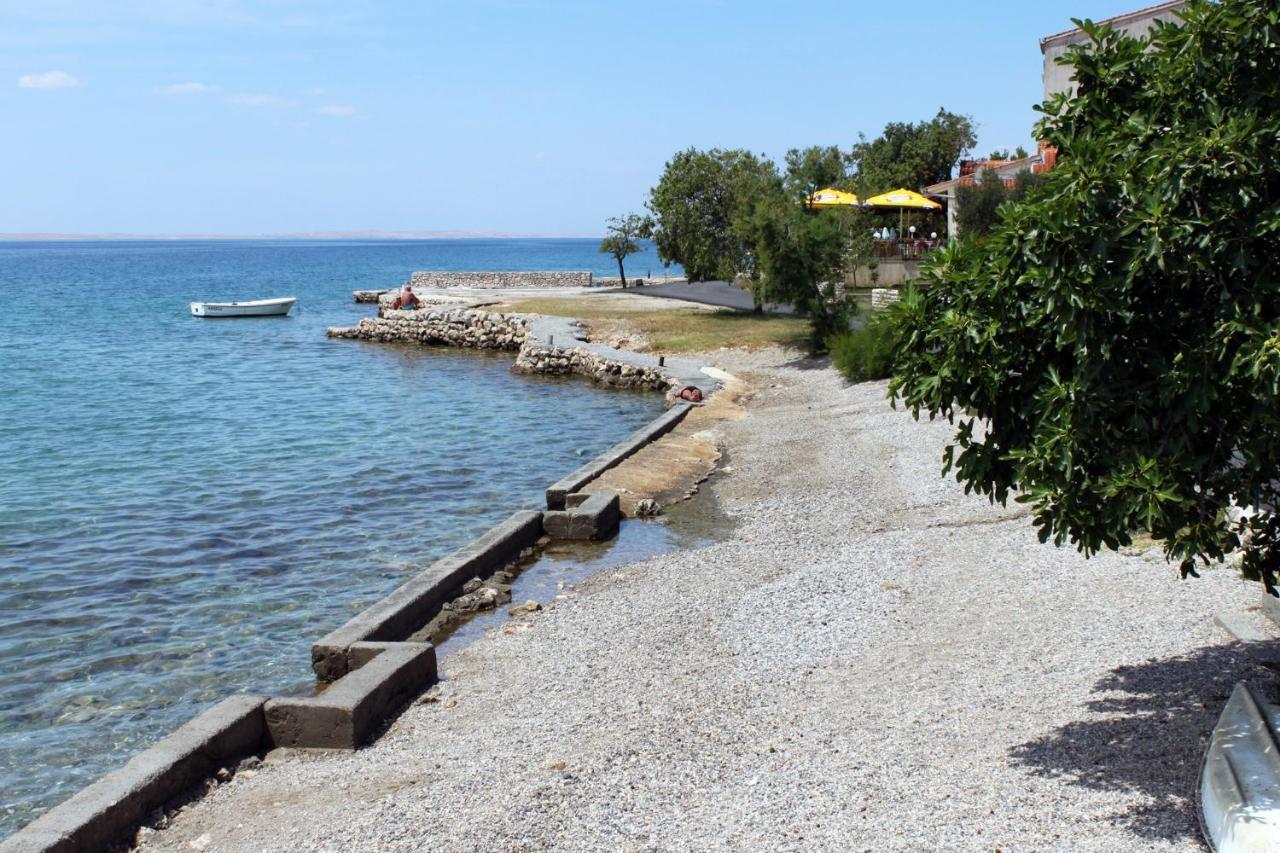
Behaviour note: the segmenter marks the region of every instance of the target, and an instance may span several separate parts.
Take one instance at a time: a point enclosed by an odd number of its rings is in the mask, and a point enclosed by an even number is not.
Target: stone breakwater
[[[672,385],[670,378],[661,369],[609,360],[583,348],[562,348],[531,342],[521,348],[513,368],[518,372],[532,374],[555,375],[578,375],[587,377],[596,383],[619,388],[636,388],[663,391]]]
[[[528,322],[522,315],[474,310],[456,309],[446,310],[425,309],[414,311],[388,311],[376,318],[363,318],[353,327],[327,329],[328,337],[354,339],[387,343],[402,342],[470,348],[519,351],[528,337]]]
[[[531,332],[529,319],[522,315],[471,309],[423,309],[416,311],[382,310],[379,317],[362,319],[353,327],[327,329],[328,337],[391,343],[413,343],[518,352],[514,368],[519,373],[548,375],[579,375],[608,387],[666,391],[675,384],[666,371],[656,367],[609,358],[579,346],[559,347],[539,339]]]
[[[407,283],[414,288],[434,289],[459,288],[493,289],[516,288],[569,288],[593,286],[593,274],[587,271],[538,271],[524,272],[502,271],[487,272],[475,271],[414,271]]]

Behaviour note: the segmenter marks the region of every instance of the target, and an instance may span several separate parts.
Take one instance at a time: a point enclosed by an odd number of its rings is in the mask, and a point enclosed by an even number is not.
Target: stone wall
[[[415,311],[384,310],[379,317],[362,319],[353,327],[327,329],[328,337],[388,343],[412,343],[519,352],[513,369],[528,374],[583,376],[608,387],[654,390],[666,390],[672,386],[672,381],[663,369],[613,360],[579,347],[552,347],[532,336],[527,319],[521,315],[470,309],[441,310],[429,308]]]
[[[889,305],[897,302],[901,298],[901,294],[899,290],[892,288],[873,288],[871,292],[871,306],[873,310],[881,310]]]
[[[414,271],[408,283],[411,287],[429,289],[455,288],[459,287],[485,289],[520,288],[565,288],[594,286],[592,272],[578,271],[479,272],[475,271]]]
[[[443,310],[430,308],[414,311],[389,311],[376,318],[363,318],[353,327],[342,328],[330,327],[326,334],[333,338],[345,338],[381,342],[410,342],[431,345],[444,345],[469,348],[517,351],[525,343],[528,333],[526,320],[520,315],[461,309]]]
[[[538,342],[530,342],[521,349],[514,366],[515,370],[522,373],[552,375],[580,375],[607,386],[623,388],[639,388],[653,390],[666,390],[672,383],[665,373],[659,369],[605,359],[586,349],[550,347]]]

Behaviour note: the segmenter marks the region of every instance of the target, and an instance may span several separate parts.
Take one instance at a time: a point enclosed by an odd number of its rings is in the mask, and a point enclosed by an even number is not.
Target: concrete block
[[[566,497],[567,510],[549,510],[543,514],[543,523],[546,534],[553,539],[578,540],[602,540],[612,537],[617,531],[621,516],[619,495],[612,493],[601,493],[589,494],[577,493]]]
[[[434,647],[426,643],[397,643],[371,644],[359,643],[352,646],[352,660],[368,660],[332,684],[322,693],[313,697],[272,699],[263,708],[268,728],[274,745],[301,748],[354,749],[365,743],[383,721],[437,679],[437,667]]]
[[[690,403],[684,402],[675,405],[649,424],[638,430],[626,439],[585,464],[547,489],[546,494],[547,508],[553,510],[564,510],[568,495],[578,492],[588,483],[622,462],[653,441],[675,428],[694,406]]]
[[[126,841],[151,812],[212,776],[219,768],[251,754],[265,751],[270,745],[264,713],[265,696],[238,695],[227,699],[185,724],[158,743],[131,759],[125,766],[99,779],[41,816],[0,845],[2,853],[76,853],[99,850]]]
[[[348,650],[355,643],[366,641],[392,642],[404,639],[431,620],[440,611],[442,604],[460,595],[462,585],[473,577],[487,575],[516,560],[522,551],[533,546],[542,535],[542,512],[521,510],[467,546],[442,559],[312,645],[312,667],[320,681],[335,681],[355,668],[348,659]]]

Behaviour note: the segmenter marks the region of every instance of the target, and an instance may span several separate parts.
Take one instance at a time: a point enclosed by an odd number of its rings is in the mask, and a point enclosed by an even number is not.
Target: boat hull
[[[193,316],[208,318],[265,317],[287,315],[295,303],[297,298],[290,298],[267,299],[242,302],[192,302],[190,306]]]
[[[1246,683],[1239,683],[1228,701],[1211,736],[1202,767],[1199,793],[1202,827],[1211,846],[1219,853],[1275,853],[1280,850],[1280,745],[1277,741],[1277,728],[1280,723],[1280,709],[1255,694]]]

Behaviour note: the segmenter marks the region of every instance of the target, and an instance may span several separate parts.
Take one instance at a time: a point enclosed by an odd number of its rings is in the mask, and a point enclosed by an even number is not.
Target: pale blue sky
[[[6,163],[0,232],[250,233],[337,230],[478,230],[597,234],[607,216],[638,209],[669,155],[684,147],[745,147],[777,158],[792,146],[852,143],[860,132],[875,137],[887,121],[925,119],[942,106],[977,120],[981,150],[1027,144],[1041,94],[1039,37],[1067,28],[1069,16],[1104,18],[1142,5],[1141,0],[1076,0],[1072,3],[808,0],[799,3],[705,0],[639,2],[503,0],[392,2],[253,0],[0,0],[0,158]]]

